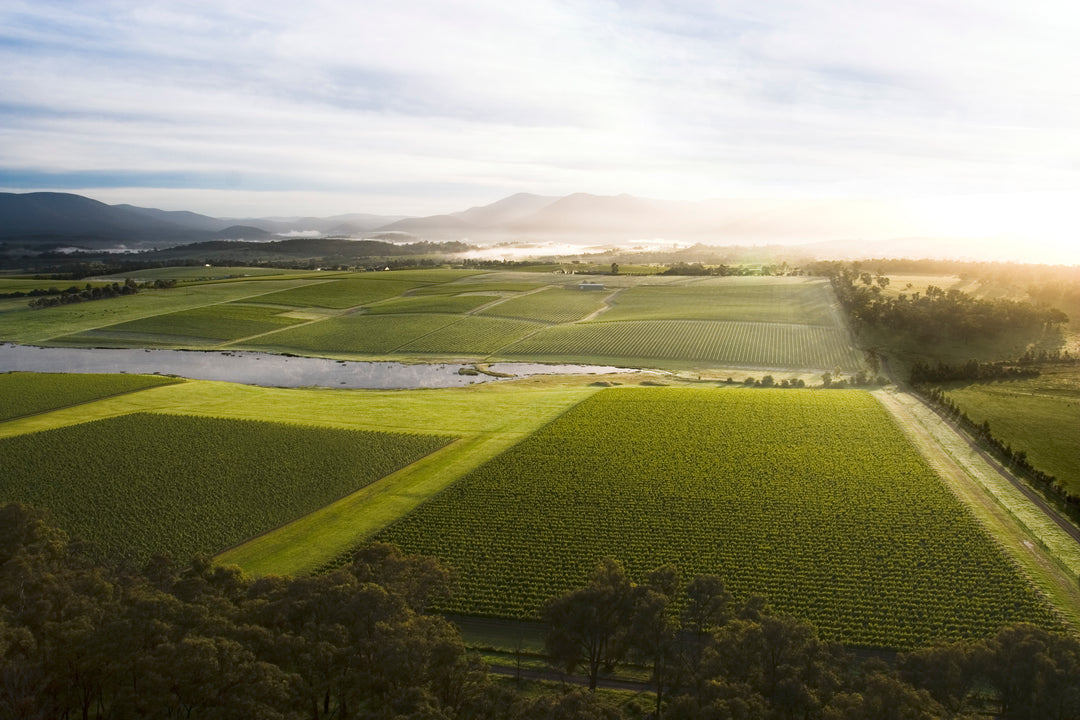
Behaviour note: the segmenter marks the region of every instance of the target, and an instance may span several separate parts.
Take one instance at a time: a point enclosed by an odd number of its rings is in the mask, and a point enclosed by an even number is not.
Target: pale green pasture
[[[1045,366],[1039,378],[970,384],[949,389],[948,394],[976,423],[989,422],[991,432],[1015,450],[1024,450],[1033,466],[1055,477],[1073,494],[1080,494],[1080,374],[1080,368]]]

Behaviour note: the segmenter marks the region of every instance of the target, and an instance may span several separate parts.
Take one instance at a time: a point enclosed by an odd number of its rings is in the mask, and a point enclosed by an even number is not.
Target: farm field
[[[1049,626],[1055,622],[1047,605],[924,462],[871,395],[857,391],[713,391],[679,388],[616,389],[600,392],[375,536],[412,552],[433,554],[459,569],[461,590],[443,609],[454,613],[534,619],[547,598],[583,583],[597,559],[609,555],[622,559],[633,578],[669,561],[685,574],[718,573],[737,596],[763,593],[780,609],[814,621],[825,638],[859,646],[912,647],[935,639],[985,636],[1002,623],[1024,619]]]
[[[748,367],[838,369],[854,373],[861,363],[860,354],[853,348],[845,330],[834,327],[772,323],[656,320],[652,321],[592,322],[552,327],[500,350],[499,355],[509,358],[538,358],[548,361],[564,361],[584,357],[592,362],[652,365],[677,367],[688,364]]]
[[[557,287],[530,294],[511,298],[483,310],[481,314],[550,323],[566,323],[581,319],[591,313],[604,308],[604,292],[582,292],[575,288]]]
[[[277,291],[301,286],[312,281],[308,279],[250,279],[187,285],[167,290],[147,290],[133,295],[36,310],[28,308],[25,300],[7,301],[0,306],[0,340],[28,344],[49,344],[66,345],[64,337],[125,322],[232,301],[249,301]]]
[[[64,337],[66,343],[96,345],[115,344],[127,347],[134,345],[157,346],[214,344],[280,329],[303,322],[300,318],[290,317],[284,309],[270,306],[235,303],[222,303],[171,313],[163,314],[116,324]]]
[[[822,280],[818,278],[723,277],[719,278],[697,278],[693,284],[674,286],[638,285],[627,289],[615,298],[612,307],[596,319],[607,322],[626,320],[706,320],[793,323],[808,325],[834,326],[835,322],[827,293],[822,292]]]
[[[100,374],[73,375],[69,374],[9,373],[2,373],[0,377],[0,421],[44,412],[147,388],[180,382],[174,378],[145,375]]]
[[[159,279],[183,282],[230,279],[248,277],[290,276],[295,277],[320,275],[309,270],[292,270],[277,268],[237,266],[212,266],[196,265],[141,269],[132,273],[100,276],[95,279],[123,282],[128,277],[139,282],[153,281]]]
[[[0,497],[48,508],[62,527],[110,555],[145,562],[151,554],[168,552],[183,560],[199,553],[211,554],[315,510],[409,464],[447,444],[449,437],[330,429],[278,423],[145,413],[137,413],[0,439],[0,464],[5,468],[0,484]]]
[[[282,490],[281,497],[299,493],[310,513],[276,531],[260,535],[226,553],[224,561],[257,573],[307,573],[408,511],[468,471],[512,445],[598,388],[588,386],[589,378],[576,382],[550,379],[439,390],[364,391],[266,388],[209,381],[185,381],[75,405],[84,396],[75,391],[97,376],[2,374],[4,395],[25,396],[44,383],[55,382],[58,409],[0,423],[0,466],[15,462],[14,447],[24,461],[52,472],[61,467],[77,470],[57,480],[58,489],[79,481],[79,473],[100,472],[101,493],[115,495],[119,488],[108,484],[115,467],[97,449],[89,449],[90,465],[72,438],[117,443],[121,428],[128,436],[116,453],[129,474],[141,454],[155,463],[146,477],[160,478],[181,463],[200,463],[201,444],[193,458],[173,454],[163,445],[159,416],[178,426],[180,437],[192,435],[186,428],[208,428],[199,437],[218,453],[226,443],[230,453],[207,471],[212,493],[226,492],[215,486],[239,484],[238,494],[256,471],[268,476],[289,473],[297,486]],[[438,450],[337,501],[341,494],[312,501],[306,487],[321,487],[320,466],[329,462],[333,473],[347,472],[355,490],[368,456],[362,447],[339,443],[367,435],[389,439],[436,436]],[[18,496],[4,484],[0,481],[0,502],[38,497],[50,510],[52,502],[41,482]],[[299,449],[288,438],[278,444],[276,433],[297,430],[310,441]],[[249,536],[230,536],[198,547],[212,553]],[[164,478],[170,493],[206,490],[194,483],[180,491],[176,474]],[[300,455],[276,466],[276,454],[290,446]],[[254,508],[265,503],[265,493],[239,498]],[[187,504],[181,504],[177,524],[186,523]],[[222,420],[206,427],[182,421]],[[190,544],[172,548],[179,561]],[[161,524],[167,524],[172,517],[158,507]],[[153,541],[170,542],[174,529]],[[147,481],[140,476],[131,482],[137,488]],[[114,376],[132,381],[138,376]]]
[[[1080,454],[1077,441],[1077,430],[1080,426],[1080,369],[1076,366],[1047,366],[1040,367],[1041,375],[1037,378],[958,385],[947,389],[947,395],[977,423],[989,422],[992,433],[1015,449],[1025,451],[1034,466],[1055,477],[1074,494],[1080,494]]]
[[[312,273],[186,282],[176,289],[142,291],[138,295],[42,310],[0,303],[0,340],[37,344],[114,347],[197,348],[221,346],[352,359],[468,359],[619,364],[670,369],[734,368],[855,373],[863,365],[832,305],[832,292],[825,280],[793,277],[707,277],[591,276],[530,272],[488,272],[436,269],[371,273]],[[586,280],[601,281],[605,291],[579,291],[576,285]],[[201,268],[177,268],[180,277]]]

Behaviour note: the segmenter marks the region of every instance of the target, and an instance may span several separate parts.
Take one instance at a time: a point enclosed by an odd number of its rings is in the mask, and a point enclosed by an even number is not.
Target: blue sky
[[[632,194],[663,199],[892,197],[920,210],[926,234],[1028,234],[1063,247],[1073,239],[1062,203],[1080,199],[1080,97],[1074,75],[1080,64],[1080,12],[1069,2],[800,0],[689,2],[395,0],[391,2],[148,2],[0,1],[0,188],[10,191],[65,190],[117,202],[234,216],[360,212],[427,215],[491,202],[514,192]]]

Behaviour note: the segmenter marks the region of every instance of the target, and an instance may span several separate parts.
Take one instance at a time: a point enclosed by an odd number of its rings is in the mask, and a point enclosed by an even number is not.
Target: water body
[[[320,358],[296,357],[254,352],[187,351],[155,349],[58,348],[9,344],[0,344],[0,372],[17,371],[40,372],[163,374],[195,379],[223,381],[271,387],[315,387],[365,389],[403,389],[456,387],[502,379],[485,374],[463,375],[458,371],[473,369],[472,365],[445,363],[417,363],[342,361]],[[529,363],[498,363],[490,365],[491,373],[516,377],[546,374],[602,374],[631,372],[624,368],[584,365],[548,365]]]

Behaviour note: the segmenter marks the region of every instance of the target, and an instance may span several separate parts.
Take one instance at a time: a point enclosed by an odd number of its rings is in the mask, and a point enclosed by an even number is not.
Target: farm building
[[[604,290],[606,286],[602,283],[590,282],[583,282],[578,285],[579,290]]]

